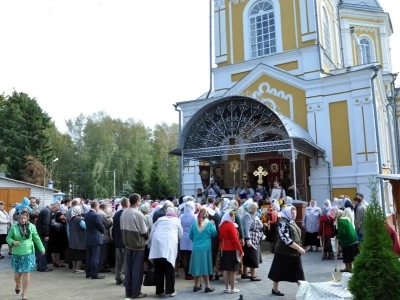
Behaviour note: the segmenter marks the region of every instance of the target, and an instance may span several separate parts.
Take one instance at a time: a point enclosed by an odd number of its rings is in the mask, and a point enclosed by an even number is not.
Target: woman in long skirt
[[[21,287],[21,279],[22,281],[22,300],[27,300],[27,291],[30,279],[30,272],[36,270],[35,244],[42,255],[45,255],[45,249],[36,230],[36,226],[29,222],[29,217],[28,212],[22,211],[19,216],[17,224],[12,225],[6,239],[8,244],[12,247],[12,262],[11,262],[14,272],[14,279],[16,284],[14,293],[19,294]]]
[[[284,296],[284,294],[279,291],[279,282],[282,281],[294,282],[298,284],[299,280],[305,280],[301,259],[301,255],[305,255],[305,250],[300,246],[301,240],[301,231],[294,221],[297,213],[296,207],[293,206],[287,207],[278,214],[281,218],[278,224],[278,239],[273,260],[268,276],[273,282],[272,294],[278,296]]]

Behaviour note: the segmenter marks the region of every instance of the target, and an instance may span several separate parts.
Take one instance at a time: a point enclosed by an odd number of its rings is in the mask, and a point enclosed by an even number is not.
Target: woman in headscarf
[[[239,239],[237,229],[236,231],[237,224],[234,223],[235,219],[235,212],[232,210],[228,210],[224,215],[221,221],[219,228],[219,246],[221,255],[220,262],[220,270],[223,270],[224,281],[225,285],[225,293],[237,293],[241,290],[235,288],[235,274],[239,269],[239,265],[240,259],[244,254]],[[229,283],[231,287],[229,290]]]
[[[174,207],[168,207],[165,216],[159,218],[153,225],[149,240],[149,249],[150,247],[149,259],[152,260],[155,270],[156,295],[161,296],[166,294],[172,297],[176,296],[177,292],[175,290],[175,264],[178,252],[178,240],[183,236],[183,231],[180,220]],[[164,286],[164,277],[165,279],[165,289]]]
[[[345,269],[339,270],[342,272],[351,272],[352,268],[352,263],[356,257],[359,253],[358,237],[349,217],[341,210],[335,209],[335,216],[336,220],[335,223],[337,231],[336,237],[339,241],[339,245],[341,246],[342,250],[343,258],[343,262],[345,265]]]
[[[52,253],[54,261],[53,266],[56,267],[66,267],[61,261],[61,253],[64,257],[65,250],[69,248],[68,241],[68,237],[66,229],[66,219],[64,214],[60,212],[56,212],[51,221],[50,226],[50,230],[48,246],[49,252]]]
[[[182,255],[182,259],[183,267],[185,274],[185,280],[193,280],[194,278],[189,272],[189,264],[193,247],[192,242],[189,237],[189,233],[192,225],[196,220],[195,213],[194,215],[195,207],[195,201],[187,201],[183,207],[184,209],[183,215],[182,213],[179,218],[180,218],[183,230],[183,234],[180,240],[180,248]]]
[[[274,200],[272,203],[271,207],[261,220],[263,224],[265,227],[266,240],[270,242],[270,248],[271,253],[274,253],[274,251],[277,239],[277,231],[278,213],[280,209],[280,207],[278,201]]]
[[[263,225],[259,219],[256,214],[258,207],[257,202],[246,202],[244,205],[248,204],[245,208],[246,212],[242,219],[245,242],[243,249],[245,254],[243,258],[243,269],[241,278],[244,279],[248,278],[252,281],[261,281],[261,279],[256,277],[256,270],[259,266],[261,254],[260,241],[262,237],[262,233]],[[247,267],[249,267],[251,273],[250,277],[246,273]]]
[[[344,211],[345,213],[349,218],[354,228],[355,228],[354,220],[355,220],[354,206],[353,205],[349,198],[345,198],[344,201]]]
[[[219,249],[218,230],[218,226],[220,223],[221,218],[220,214],[209,206],[205,207],[207,210],[209,220],[212,221],[215,225],[217,231],[217,235],[213,237],[212,238],[212,263],[213,269],[215,268],[217,261],[217,257]],[[219,275],[215,273],[215,279],[217,280],[219,279]],[[210,275],[208,279],[213,280],[213,275]]]
[[[11,226],[6,239],[8,244],[12,247],[12,260],[11,264],[15,273],[14,278],[16,284],[15,289],[16,294],[19,294],[21,287],[21,279],[22,281],[22,300],[27,300],[27,291],[30,279],[30,272],[36,270],[35,244],[41,254],[45,256],[45,249],[39,237],[35,226],[29,222],[29,216],[27,212],[21,211],[19,218],[17,223]]]
[[[284,296],[284,294],[279,291],[279,282],[284,281],[294,282],[297,283],[305,280],[301,259],[301,255],[305,255],[305,251],[301,246],[301,231],[295,222],[297,211],[295,206],[291,206],[286,208],[279,213],[280,219],[278,223],[278,239],[273,260],[269,273],[268,278],[272,280],[273,282],[272,294],[278,296]]]
[[[324,201],[324,207],[322,207],[321,212],[321,216],[319,220],[319,238],[322,238],[323,256],[324,259],[333,259],[333,250],[332,246],[331,239],[334,235],[334,224],[333,219],[329,214],[329,213],[332,208],[330,202],[328,199]]]
[[[321,208],[317,207],[315,199],[312,199],[308,207],[306,208],[302,223],[303,229],[304,227],[306,231],[305,242],[305,246],[309,246],[309,251],[313,251],[313,246],[315,246],[317,252],[320,245],[320,242],[318,238],[319,224],[319,220],[321,213]]]
[[[139,211],[141,211],[144,216],[144,219],[146,224],[150,234],[153,224],[153,220],[151,216],[150,217],[151,208],[150,204],[146,202],[146,203],[141,204],[139,207]],[[145,272],[149,271],[148,270],[149,260],[149,253],[150,251],[148,245],[148,241],[146,241],[145,254],[144,261],[144,265],[143,267]]]
[[[215,289],[210,286],[209,275],[213,275],[212,260],[212,238],[217,235],[216,227],[213,221],[209,221],[208,213],[206,208],[201,208],[197,217],[197,222],[193,223],[188,237],[193,241],[193,249],[190,262],[189,273],[193,275],[195,279],[195,283],[193,291],[196,292],[202,289],[199,283],[200,276],[202,277],[206,286],[205,291],[206,293],[213,292]]]
[[[85,240],[86,224],[82,216],[81,206],[74,206],[71,211],[70,231],[70,235],[69,244],[72,251],[72,265],[73,273],[78,274],[84,272],[81,268],[82,261],[86,260],[86,247]]]
[[[226,211],[229,210],[229,205],[230,199],[228,198],[222,198],[222,205],[220,210],[221,212],[221,216],[223,216]]]

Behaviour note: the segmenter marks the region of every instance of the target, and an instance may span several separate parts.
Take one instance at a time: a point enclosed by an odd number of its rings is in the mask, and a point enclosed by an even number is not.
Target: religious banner
[[[207,188],[210,183],[210,171],[211,167],[209,166],[199,166],[200,174],[201,179],[202,183],[204,189]]]
[[[273,183],[275,181],[281,182],[280,181],[281,162],[280,159],[268,159],[269,182]]]

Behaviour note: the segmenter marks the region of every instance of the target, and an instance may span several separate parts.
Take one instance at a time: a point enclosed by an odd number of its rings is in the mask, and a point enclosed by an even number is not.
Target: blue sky
[[[82,113],[86,115],[103,110],[114,118],[142,120],[149,128],[163,121],[170,123],[178,121],[178,115],[171,104],[176,102],[195,99],[209,89],[209,1],[201,0],[155,0],[151,1],[129,0],[0,0],[0,92],[10,94],[14,88],[36,98],[41,107],[54,119],[59,130],[65,131],[65,120],[76,116]],[[392,14],[392,20],[395,33],[392,37],[391,43],[393,56],[393,72],[400,71],[400,21]],[[400,1],[379,0],[385,10],[395,12],[400,8]]]

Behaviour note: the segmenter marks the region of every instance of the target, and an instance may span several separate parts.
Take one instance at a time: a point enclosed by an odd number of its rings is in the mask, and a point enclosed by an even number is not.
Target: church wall
[[[269,104],[273,103],[271,107],[275,106],[275,110],[287,117],[292,119],[300,125],[306,130],[308,126],[307,121],[307,116],[305,96],[305,92],[302,90],[266,75],[263,75],[253,82],[244,90],[244,94],[249,93],[249,95],[253,95],[253,93],[259,91],[261,86],[267,84],[271,93],[264,93],[268,87],[261,88],[262,92],[257,98],[263,102],[263,99],[268,99]]]

